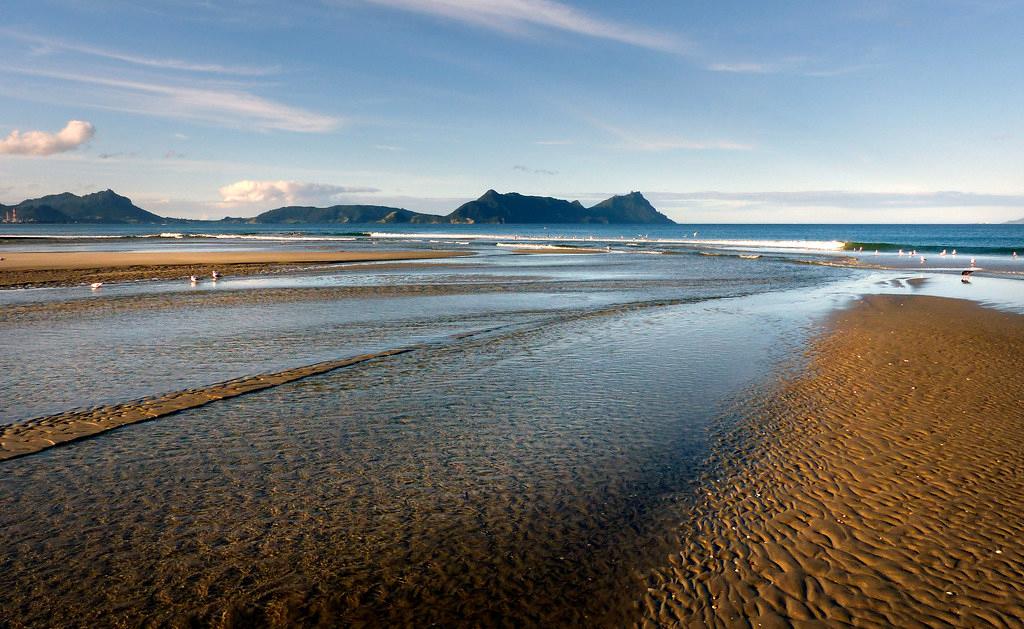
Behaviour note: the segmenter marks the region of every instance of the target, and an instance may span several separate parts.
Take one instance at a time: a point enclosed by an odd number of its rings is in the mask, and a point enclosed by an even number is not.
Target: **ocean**
[[[135,243],[106,242],[139,238],[159,240],[242,240],[285,243],[316,242],[346,242],[351,240],[424,238],[450,241],[462,239],[489,240],[515,239],[540,242],[566,242],[591,241],[612,243],[627,242],[657,246],[785,249],[819,251],[850,251],[862,248],[866,251],[895,252],[900,249],[928,254],[955,249],[964,254],[997,256],[1018,251],[1024,256],[1024,224],[907,225],[851,224],[786,224],[600,225],[337,225],[243,225],[197,222],[190,224],[145,225],[0,225],[0,242],[12,247],[22,240],[67,240],[86,243],[92,240],[105,241],[88,245],[99,248],[139,246]]]

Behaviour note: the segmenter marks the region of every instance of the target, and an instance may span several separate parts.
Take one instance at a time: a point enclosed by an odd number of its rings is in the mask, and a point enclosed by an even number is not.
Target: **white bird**
[[[920,261],[922,264],[926,262],[926,258],[924,256],[920,256]]]
[[[898,253],[899,256],[903,256],[905,254],[901,248]]]
[[[952,250],[952,255],[955,256],[957,255],[957,250],[955,249]]]
[[[221,277],[221,275],[218,271],[214,270],[212,273],[212,279],[216,281],[217,280]]]
[[[103,284],[102,282],[93,282],[95,283],[90,284],[90,288],[93,290],[99,289]]]
[[[198,278],[194,275],[191,275],[190,277],[190,281],[193,285],[194,284],[198,282]]]
[[[946,249],[943,249],[941,253],[940,252],[940,257],[943,257],[947,255],[947,253]]]
[[[975,266],[976,260],[976,259],[972,257],[970,261],[970,266],[973,267]]]

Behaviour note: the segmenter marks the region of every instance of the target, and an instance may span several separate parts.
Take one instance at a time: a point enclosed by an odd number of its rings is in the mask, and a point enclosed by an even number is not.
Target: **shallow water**
[[[428,340],[435,343],[420,351],[371,362],[118,430],[3,464],[0,473],[0,619],[34,626],[234,624],[621,625],[634,617],[649,568],[662,565],[708,450],[709,434],[732,416],[724,411],[798,352],[823,315],[864,290],[945,291],[949,275],[897,288],[889,280],[910,275],[700,256],[496,256],[448,267],[321,272],[241,281],[230,290],[192,293],[175,283],[148,284],[85,297],[71,289],[21,293],[0,311],[0,373],[5,421],[219,381],[230,377]],[[507,326],[476,338],[450,338],[453,333]]]
[[[708,425],[736,391],[764,374],[781,348],[779,320],[731,306],[729,314],[707,302],[578,318],[395,358],[299,382],[122,430],[7,464],[0,487],[1,525],[10,554],[0,578],[0,607],[28,622],[177,622],[248,617],[346,623],[618,623],[626,617],[640,594],[638,574],[662,558],[675,509],[671,501],[692,479],[705,450]]]

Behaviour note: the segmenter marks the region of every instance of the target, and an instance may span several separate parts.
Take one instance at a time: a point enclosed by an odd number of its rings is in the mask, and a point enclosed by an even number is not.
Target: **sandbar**
[[[1019,626],[1024,614],[1024,396],[1024,316],[981,307],[970,302],[926,296],[868,296],[836,315],[810,350],[806,364],[740,409],[740,427],[728,430],[715,449],[697,503],[679,529],[679,551],[649,577],[648,592],[641,605],[642,626]]]
[[[83,283],[129,281],[143,279],[162,279],[185,278],[194,274],[205,278],[215,269],[226,275],[254,275],[289,266],[363,262],[434,259],[471,255],[467,252],[431,250],[430,251],[209,251],[119,252],[100,251],[76,252],[12,252],[0,254],[4,259],[0,264],[0,287],[73,285]]]

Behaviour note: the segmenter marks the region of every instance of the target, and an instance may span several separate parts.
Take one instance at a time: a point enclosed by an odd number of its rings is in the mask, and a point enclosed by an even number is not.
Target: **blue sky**
[[[198,217],[244,216],[284,204],[378,203],[441,214],[490,188],[595,202],[611,194],[640,190],[668,215],[684,222],[999,222],[1024,214],[1024,0],[747,2],[706,1],[404,0],[6,0],[0,7],[0,203],[64,190],[82,193],[110,187],[162,215]]]

